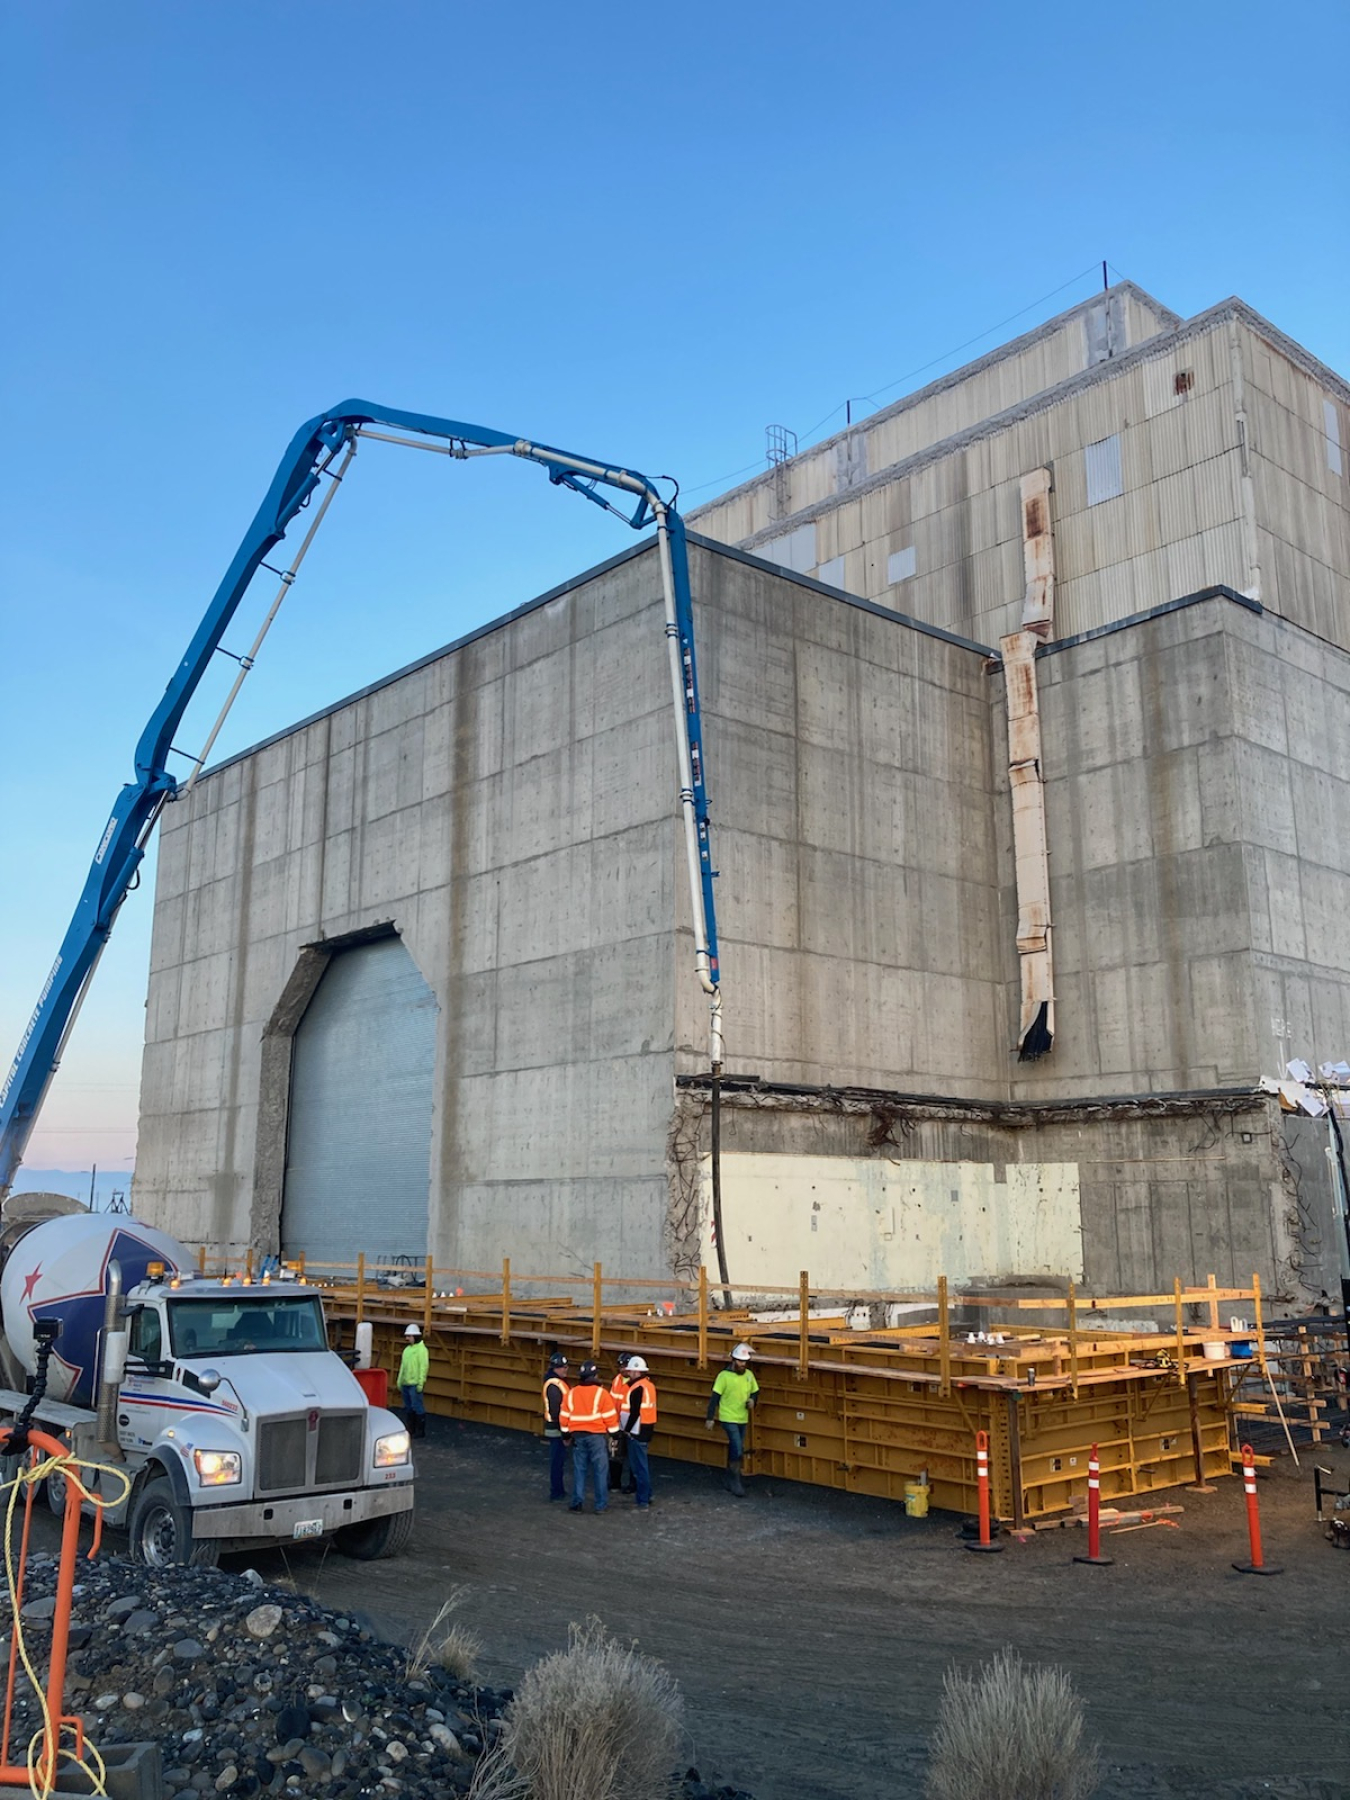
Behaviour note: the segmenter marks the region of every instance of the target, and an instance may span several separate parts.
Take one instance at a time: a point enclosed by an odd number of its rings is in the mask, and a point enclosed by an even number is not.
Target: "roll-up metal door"
[[[400,939],[392,936],[339,951],[331,958],[294,1036],[282,1226],[283,1253],[318,1262],[353,1262],[358,1251],[382,1261],[423,1259],[427,1247],[431,1127],[437,1015],[436,1000]]]

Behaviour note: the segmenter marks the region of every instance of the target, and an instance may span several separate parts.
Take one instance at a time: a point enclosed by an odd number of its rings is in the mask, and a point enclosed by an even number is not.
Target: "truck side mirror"
[[[199,1391],[208,1396],[216,1391],[222,1383],[222,1377],[219,1371],[213,1368],[207,1368],[196,1372],[196,1385]]]

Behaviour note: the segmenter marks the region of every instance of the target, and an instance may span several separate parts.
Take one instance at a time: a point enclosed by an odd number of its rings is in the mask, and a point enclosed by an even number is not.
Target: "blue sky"
[[[56,948],[137,738],[299,421],[350,394],[491,425],[680,477],[691,504],[762,463],[765,424],[835,427],[844,398],[894,397],[1089,294],[1101,258],[1184,314],[1237,292],[1333,366],[1350,371],[1345,129],[1337,79],[1350,51],[1350,12],[1315,0],[1287,17],[1251,4],[1042,9],[690,4],[677,9],[370,3],[19,0],[0,16],[0,163],[7,270],[1,290],[0,787],[7,855],[0,890],[0,1058],[7,1063]],[[516,463],[462,466],[367,445],[218,748],[236,750],[499,613],[625,544],[625,529]],[[125,907],[28,1158],[36,1166],[131,1166],[151,908],[148,884]],[[184,736],[201,740],[227,671]]]

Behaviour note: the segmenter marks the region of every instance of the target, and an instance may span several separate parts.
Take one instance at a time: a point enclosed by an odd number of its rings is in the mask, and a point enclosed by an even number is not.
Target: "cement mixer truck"
[[[414,1472],[408,1433],[394,1414],[373,1405],[344,1361],[329,1348],[319,1293],[300,1279],[204,1278],[175,1239],[126,1217],[81,1213],[35,1222],[15,1221],[0,1236],[0,1311],[7,1387],[0,1388],[0,1424],[12,1426],[26,1413],[33,1424],[62,1437],[82,1460],[122,1470],[131,1492],[105,1513],[106,1524],[128,1530],[133,1558],[155,1566],[214,1564],[221,1552],[327,1536],[352,1557],[368,1560],[398,1553],[412,1534]],[[58,1471],[48,1481],[48,1499],[57,1511],[64,1508],[64,1485]],[[81,1476],[92,1487],[122,1488],[96,1473]]]

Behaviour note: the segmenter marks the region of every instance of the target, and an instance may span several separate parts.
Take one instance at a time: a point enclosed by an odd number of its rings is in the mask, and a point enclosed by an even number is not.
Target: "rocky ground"
[[[413,1669],[408,1648],[383,1641],[362,1617],[334,1612],[295,1592],[266,1585],[254,1570],[191,1569],[155,1571],[105,1556],[81,1570],[72,1618],[66,1704],[82,1715],[88,1740],[100,1747],[150,1740],[161,1745],[166,1800],[198,1800],[202,1795],[321,1794],[340,1800],[376,1795],[431,1800],[468,1791],[479,1755],[496,1737],[511,1691],[465,1685],[435,1666]],[[40,1554],[30,1559],[21,1620],[30,1655],[44,1672],[54,1609],[55,1557]],[[734,1788],[707,1785],[690,1769],[679,1788],[684,1800],[751,1800]],[[35,1699],[29,1692],[17,1703],[12,1742],[21,1748],[42,1723]]]
[[[1350,1717],[1345,1706],[1347,1551],[1330,1548],[1313,1517],[1312,1462],[1328,1467],[1335,1487],[1350,1487],[1350,1449],[1328,1440],[1303,1450],[1300,1468],[1269,1441],[1276,1462],[1258,1480],[1266,1557],[1285,1573],[1264,1582],[1235,1572],[1247,1549],[1242,1482],[1225,1478],[1207,1495],[1178,1489],[1158,1496],[1185,1506],[1171,1524],[1106,1534],[1112,1568],[1086,1569],[1072,1562],[1082,1538],[1046,1530],[992,1558],[966,1555],[951,1514],[911,1520],[893,1503],[754,1476],[744,1501],[727,1496],[715,1471],[656,1459],[656,1503],[646,1512],[618,1502],[601,1517],[549,1505],[543,1440],[436,1417],[418,1451],[418,1522],[408,1551],[386,1562],[355,1562],[322,1544],[288,1545],[227,1561],[233,1575],[185,1574],[210,1605],[182,1600],[187,1588],[104,1558],[81,1565],[80,1625],[95,1626],[111,1601],[155,1598],[157,1624],[133,1665],[126,1633],[110,1634],[106,1654],[127,1664],[126,1678],[103,1677],[105,1649],[88,1644],[74,1666],[92,1684],[75,1695],[99,1742],[152,1736],[203,1747],[167,1763],[189,1775],[165,1800],[211,1791],[236,1749],[214,1736],[221,1721],[257,1754],[288,1746],[264,1701],[374,1695],[357,1710],[410,1752],[392,1758],[356,1719],[313,1720],[300,1746],[353,1757],[330,1782],[300,1787],[327,1800],[355,1781],[374,1794],[387,1779],[452,1795],[473,1762],[473,1697],[434,1677],[423,1694],[401,1681],[408,1653],[452,1591],[461,1595],[455,1619],[482,1641],[483,1719],[534,1663],[566,1645],[570,1625],[597,1615],[617,1638],[657,1657],[684,1691],[690,1750],[711,1790],[748,1789],[760,1800],[908,1800],[921,1794],[946,1669],[972,1670],[1001,1647],[1071,1673],[1105,1767],[1098,1800],[1350,1800]],[[172,1695],[154,1694],[154,1659],[189,1635],[215,1658]],[[259,1661],[284,1637],[285,1679],[233,1721]],[[284,1608],[279,1631],[236,1654],[243,1618],[263,1602]],[[417,1764],[435,1723],[445,1723],[467,1753],[462,1762]],[[35,1515],[32,1532],[43,1550],[57,1545],[57,1520]],[[265,1594],[240,1582],[250,1561],[270,1586]],[[225,1700],[207,1689],[207,1675],[241,1686]],[[146,1706],[122,1712],[126,1693],[145,1696]],[[321,1674],[316,1659],[331,1654],[339,1669]],[[314,1643],[319,1630],[347,1647]],[[214,1700],[220,1716],[193,1718]]]

